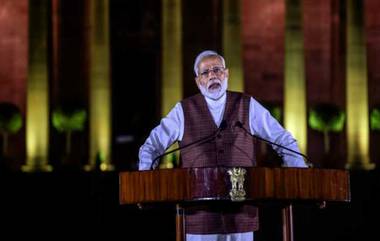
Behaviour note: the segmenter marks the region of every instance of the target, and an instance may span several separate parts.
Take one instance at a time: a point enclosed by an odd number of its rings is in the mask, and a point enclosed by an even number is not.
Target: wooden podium
[[[261,204],[277,202],[282,205],[283,229],[283,241],[293,241],[293,229],[292,204],[299,202],[313,202],[317,203],[332,202],[350,202],[350,184],[349,173],[345,170],[304,168],[275,168],[253,167],[211,167],[209,168],[188,168],[164,169],[148,171],[121,172],[119,176],[119,194],[120,204],[159,203],[167,202],[175,204],[177,209],[176,225],[177,241],[184,240],[182,206],[198,202],[210,202],[211,206],[213,201],[242,202],[250,202],[254,204]]]

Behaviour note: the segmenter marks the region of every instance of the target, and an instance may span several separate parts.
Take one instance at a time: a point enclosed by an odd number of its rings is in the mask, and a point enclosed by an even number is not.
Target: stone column
[[[26,164],[22,168],[23,171],[51,171],[52,167],[48,164],[49,114],[49,95],[48,72],[48,35],[49,5],[49,0],[32,1],[29,7],[29,51],[27,97],[26,128],[26,133],[27,155]]]
[[[167,115],[177,102],[182,99],[183,87],[182,54],[182,12],[181,10],[182,0],[162,0],[162,17],[163,21],[162,26],[162,109],[162,116]],[[162,162],[160,167],[165,168],[169,168],[173,167],[173,161],[178,159],[178,153],[174,153],[171,155],[166,156]],[[176,144],[168,149],[171,150],[179,146]]]
[[[89,101],[90,113],[89,117],[90,129],[89,162],[85,169],[89,170],[98,167],[103,171],[115,169],[111,162],[111,93],[110,62],[109,25],[109,0],[87,0],[87,6],[88,16],[89,20],[88,25],[89,64]]]
[[[346,90],[347,100],[347,117],[348,159],[347,168],[371,169],[374,168],[374,164],[369,162],[369,121],[368,117],[369,113],[368,108],[368,95],[367,72],[367,61],[365,43],[363,5],[362,1],[352,0],[348,0],[347,3],[347,78]]]
[[[305,88],[305,74],[304,51],[304,44],[301,8],[301,0],[286,0],[285,35],[285,72],[284,95],[284,122],[285,128],[289,130],[294,136],[298,142],[301,152],[306,153],[307,141],[306,99]]]
[[[241,42],[241,0],[224,0],[223,3],[223,53],[226,60],[226,64],[229,69],[229,90],[238,91],[244,91],[244,85],[242,65]]]

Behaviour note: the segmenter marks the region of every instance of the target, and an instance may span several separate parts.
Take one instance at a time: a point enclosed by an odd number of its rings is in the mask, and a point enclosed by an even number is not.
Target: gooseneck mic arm
[[[174,152],[197,144],[201,144],[214,139],[217,135],[227,127],[227,124],[225,120],[223,120],[217,130],[210,135],[209,135],[198,140],[192,142],[183,146],[170,151],[164,153],[156,157],[152,162],[150,169],[151,170],[155,169],[155,167],[159,165],[159,161],[158,163],[155,163],[163,157],[169,154]]]
[[[308,161],[308,160],[307,156],[299,152],[295,151],[291,149],[276,143],[272,142],[261,137],[253,134],[248,131],[240,121],[236,121],[234,125],[242,129],[251,136],[265,142],[279,147],[294,153],[299,155],[303,157]]]

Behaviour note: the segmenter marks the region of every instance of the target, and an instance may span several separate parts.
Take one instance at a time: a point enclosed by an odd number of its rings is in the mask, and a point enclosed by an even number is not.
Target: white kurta
[[[168,115],[161,120],[160,124],[151,131],[150,135],[141,147],[139,151],[139,170],[147,170],[150,168],[152,161],[158,156],[164,153],[167,148],[177,141],[181,141],[184,133],[184,115],[182,107],[180,103],[177,103],[174,108],[170,111]],[[300,152],[296,141],[291,134],[282,127],[275,118],[271,116],[268,110],[266,109],[253,98],[250,99],[249,114],[249,120],[250,132],[260,137],[288,148],[295,151]],[[217,101],[205,97],[207,105],[217,126],[219,126],[223,118],[226,101],[226,93]],[[303,157],[287,150],[273,145],[273,149],[283,158],[284,166],[289,167],[307,167],[303,158]]]
[[[139,154],[139,170],[149,170],[154,159],[158,156],[164,153],[167,148],[177,141],[181,141],[184,133],[184,115],[181,103],[177,103],[174,108],[170,111],[168,115],[161,120],[160,124],[151,131],[150,135],[140,149]],[[295,151],[300,152],[296,142],[291,134],[282,127],[275,118],[271,116],[268,110],[258,103],[255,99],[251,97],[249,108],[249,122],[250,132],[260,137],[288,148]],[[200,235],[186,234],[187,241],[253,241],[253,232],[247,233],[223,234],[214,234]],[[209,110],[218,128],[222,121],[226,103],[226,93],[219,100],[213,100],[205,97]],[[303,157],[282,148],[273,145],[273,149],[283,158],[284,166],[291,167],[307,167]]]
[[[199,235],[187,234],[186,237],[186,241],[253,241],[254,239],[254,233],[252,232],[246,232],[244,233],[224,234],[215,234]]]

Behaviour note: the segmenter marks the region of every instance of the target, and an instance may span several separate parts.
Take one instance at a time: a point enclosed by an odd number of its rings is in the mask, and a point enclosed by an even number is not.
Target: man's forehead
[[[208,56],[204,58],[200,61],[199,66],[200,68],[205,67],[207,67],[209,65],[218,64],[222,65],[222,60],[217,56]]]

